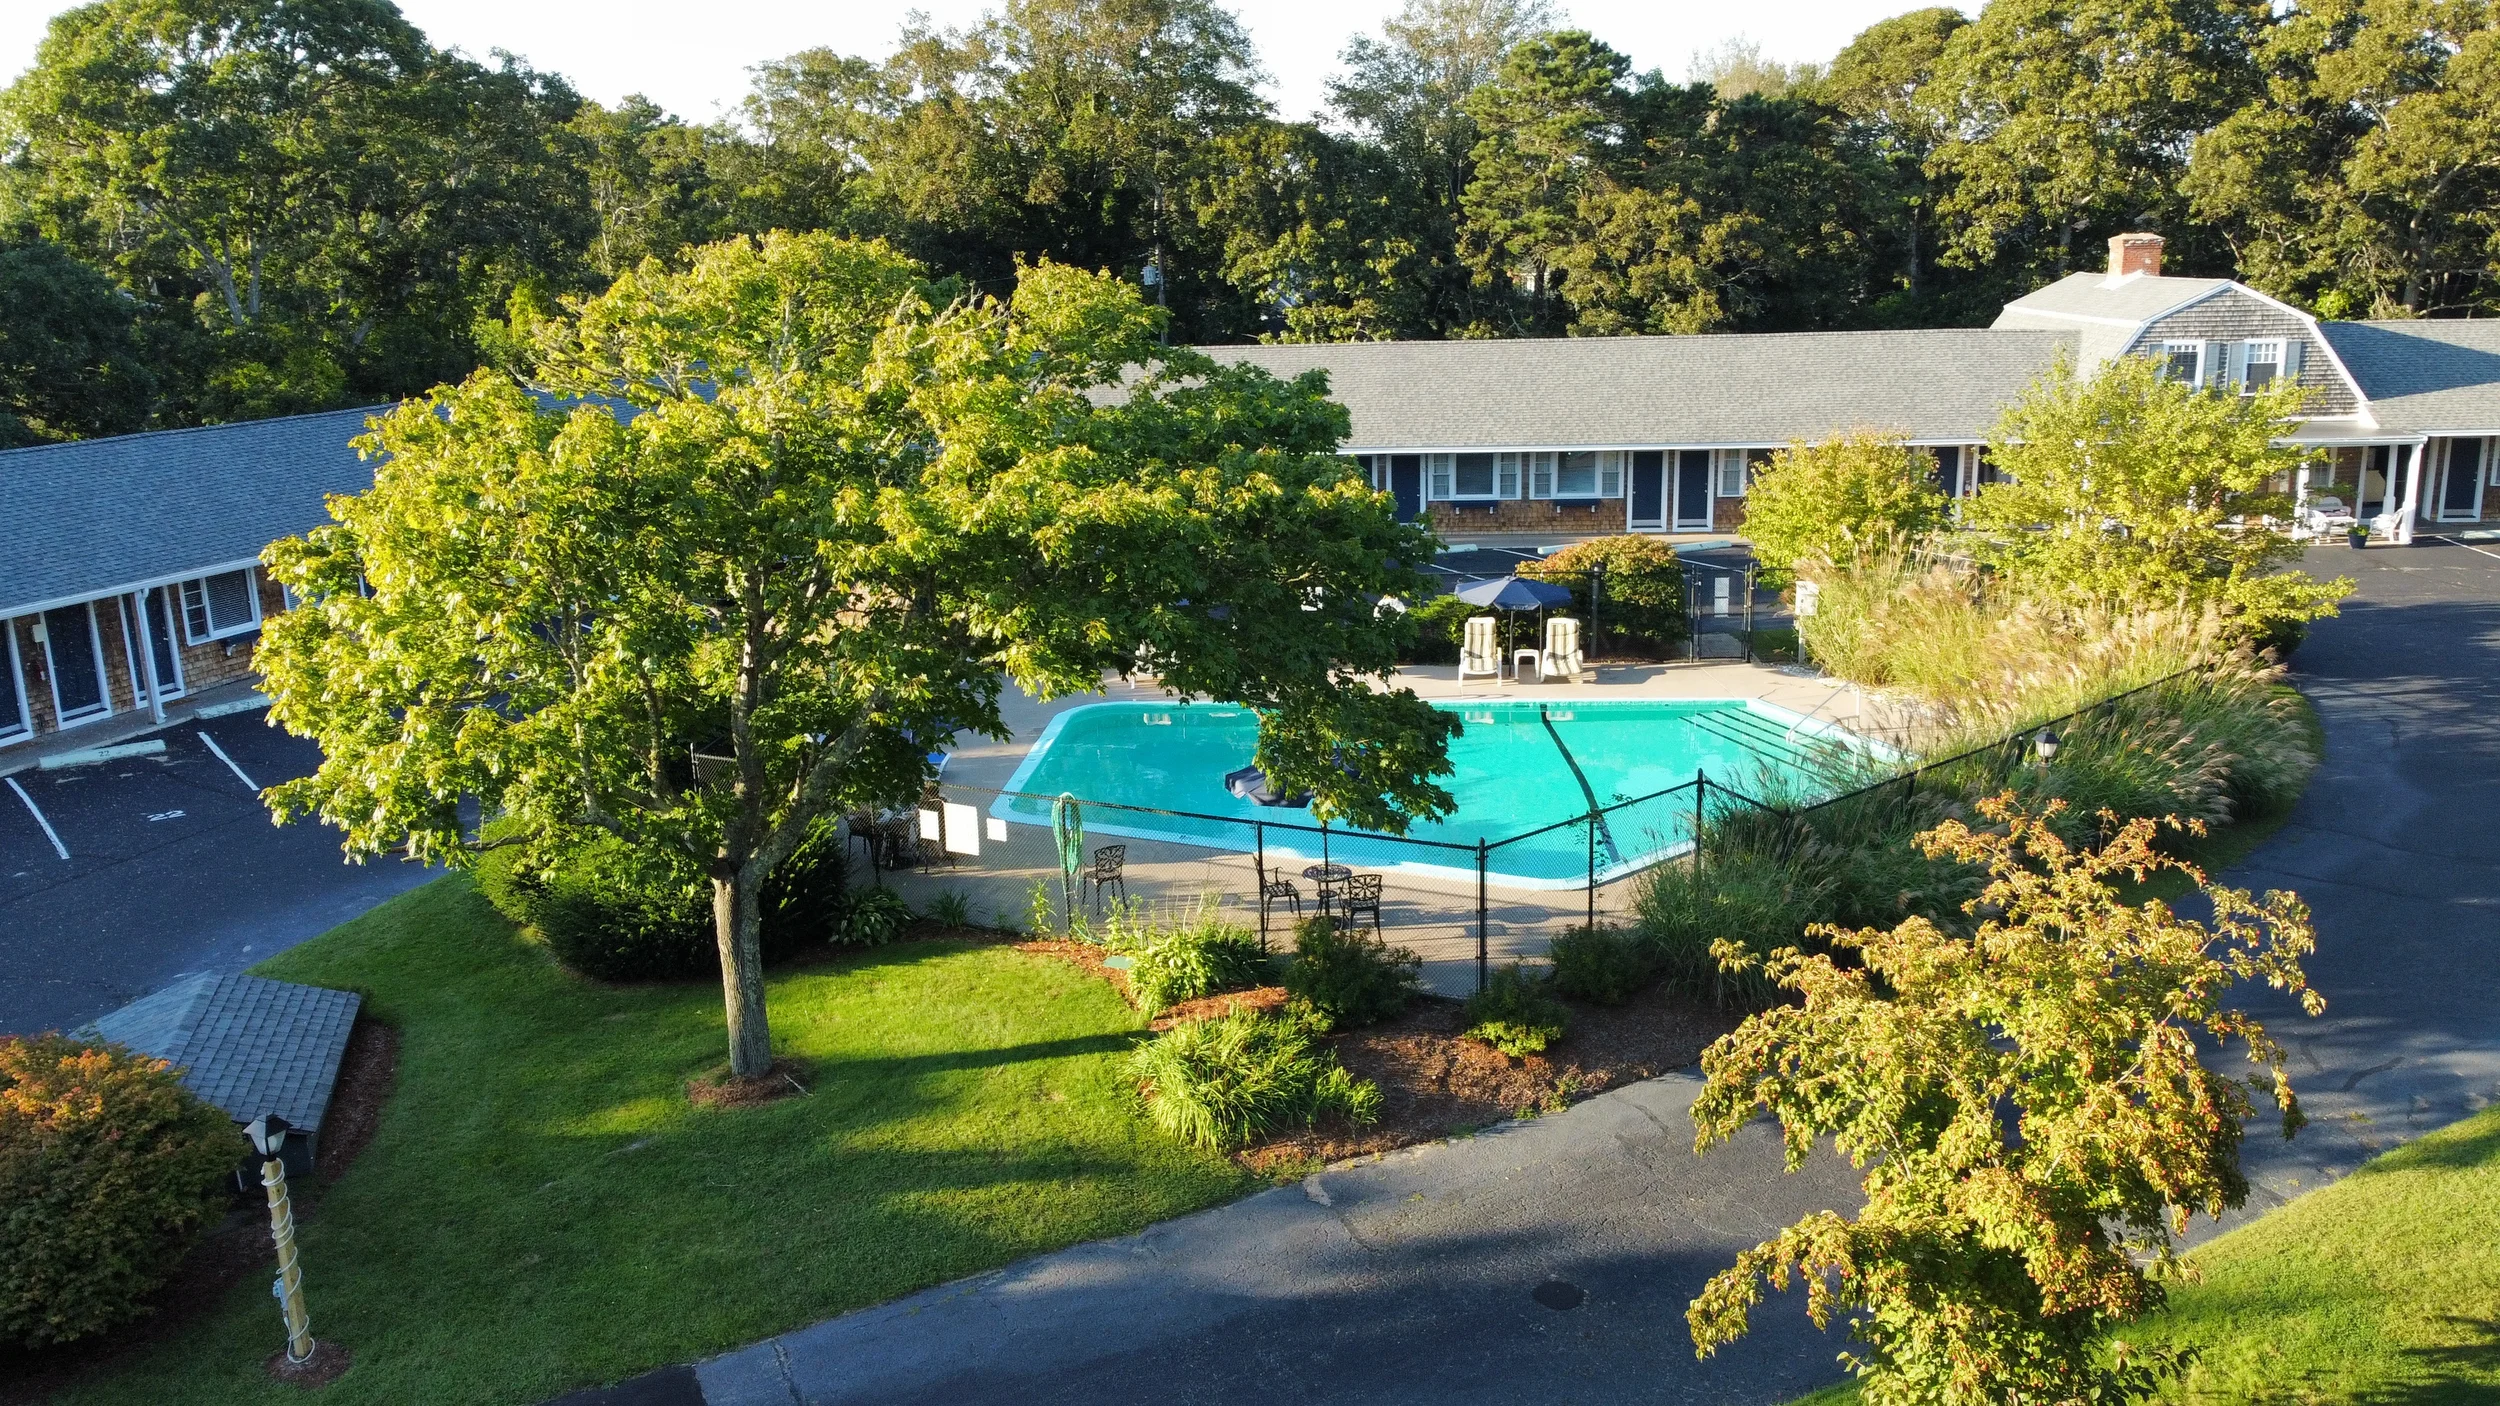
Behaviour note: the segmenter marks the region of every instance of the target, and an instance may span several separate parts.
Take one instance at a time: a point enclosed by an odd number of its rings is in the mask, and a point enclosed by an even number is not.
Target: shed
[[[198,974],[187,977],[104,1016],[80,1032],[165,1060],[180,1069],[186,1086],[241,1124],[273,1111],[304,1132],[300,1157],[289,1157],[290,1171],[309,1171],[318,1153],[318,1138],[362,998],[354,993],[241,975]]]

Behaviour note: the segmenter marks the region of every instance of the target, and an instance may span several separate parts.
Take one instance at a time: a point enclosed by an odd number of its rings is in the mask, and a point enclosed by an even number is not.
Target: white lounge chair
[[[1555,679],[1568,681],[1578,678],[1585,670],[1580,639],[1580,622],[1573,618],[1559,617],[1546,621],[1546,639],[1539,666],[1539,681]]]
[[[1458,677],[1460,684],[1474,677],[1490,678],[1499,681],[1503,675],[1498,636],[1498,622],[1493,616],[1476,616],[1465,621]]]

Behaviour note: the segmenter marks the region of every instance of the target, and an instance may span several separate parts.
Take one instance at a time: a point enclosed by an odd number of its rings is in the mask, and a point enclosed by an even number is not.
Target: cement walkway
[[[1734,1143],[1697,1159],[1687,1112],[1699,1078],[1676,1074],[1596,1097],[1563,1113],[1355,1164],[1119,1240],[1086,1244],[817,1324],[696,1366],[705,1406],[828,1406],[847,1403],[1047,1406],[1051,1403],[1298,1401],[1383,1403],[1782,1402],[1836,1379],[1841,1335],[1816,1335],[1796,1293],[1775,1300],[1747,1340],[1708,1362],[1697,1362],[1681,1315],[1709,1275],[1786,1222],[1854,1194],[1847,1166],[1830,1157],[1783,1177],[1773,1129],[1755,1124]]]

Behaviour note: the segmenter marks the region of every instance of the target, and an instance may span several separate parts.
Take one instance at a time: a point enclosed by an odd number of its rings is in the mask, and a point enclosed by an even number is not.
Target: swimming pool
[[[1697,700],[1435,703],[1460,716],[1465,728],[1450,748],[1455,774],[1441,781],[1458,803],[1451,816],[1411,826],[1409,838],[1473,847],[1585,816],[1589,803],[1539,715],[1541,705],[1603,807],[1665,791],[1706,775],[1714,782],[1753,792],[1766,770],[1791,771],[1805,738],[1864,746],[1845,732],[1756,700]],[[1257,717],[1247,709],[1216,704],[1118,703],[1082,705],[1055,716],[1010,782],[989,813],[1004,821],[1048,825],[1049,797],[1059,795],[1186,814],[1151,814],[1091,809],[1083,817],[1088,832],[1241,850],[1252,847],[1248,821],[1309,825],[1308,810],[1258,806],[1227,791],[1225,774],[1250,764],[1256,747]],[[1671,801],[1613,813],[1601,837],[1600,882],[1690,848],[1691,791]],[[1514,887],[1563,888],[1585,883],[1589,858],[1586,828],[1570,826],[1494,848],[1490,876]],[[1362,865],[1474,877],[1474,854],[1406,846],[1395,864],[1379,863],[1377,847],[1365,847]],[[1318,856],[1317,836],[1269,830],[1266,847],[1277,855]]]

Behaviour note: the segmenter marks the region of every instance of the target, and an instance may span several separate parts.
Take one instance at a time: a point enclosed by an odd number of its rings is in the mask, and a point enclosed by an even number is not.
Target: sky
[[[729,111],[747,89],[747,66],[815,46],[877,58],[889,51],[910,10],[923,11],[940,26],[967,25],[998,0],[719,0],[689,8],[680,0],[402,0],[401,10],[437,44],[483,58],[497,47],[523,56],[535,67],[564,74],[584,95],[608,104],[637,91],[684,117],[703,120]],[[1750,0],[1742,6],[1693,0],[1568,0],[1555,8],[1646,68],[1683,78],[1695,53],[1740,37],[1760,45],[1765,57],[1786,62],[1827,59],[1873,21],[1917,7],[1921,0]],[[1233,0],[1273,77],[1267,94],[1286,118],[1306,117],[1322,104],[1325,80],[1349,36],[1375,31],[1399,0]],[[0,0],[0,74],[12,78],[30,66],[50,15],[73,7],[44,0]]]

